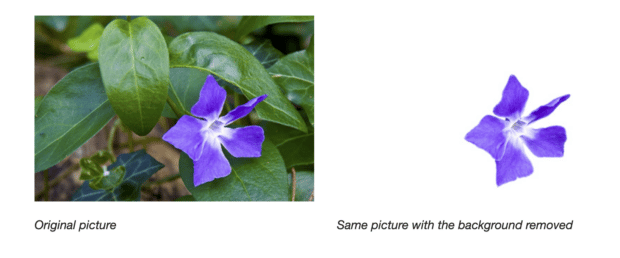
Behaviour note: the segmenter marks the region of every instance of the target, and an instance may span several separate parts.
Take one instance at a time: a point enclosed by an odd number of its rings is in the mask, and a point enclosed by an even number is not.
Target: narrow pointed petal
[[[195,118],[187,115],[184,115],[178,120],[176,124],[163,135],[162,139],[186,153],[193,160],[199,159],[203,152],[204,139],[200,131],[204,124],[201,120]]]
[[[495,115],[502,117],[506,117],[513,121],[519,119],[527,101],[529,94],[528,90],[522,86],[514,75],[511,75],[507,84],[503,92],[502,98],[499,104],[496,105],[493,111]]]
[[[503,132],[505,126],[505,122],[493,116],[487,115],[481,120],[479,124],[466,135],[465,139],[480,148],[486,151],[496,160],[501,159],[504,154],[504,147],[506,142],[506,138]]]
[[[206,144],[204,146],[203,154],[200,159],[194,161],[194,187],[204,183],[212,181],[217,178],[225,177],[231,173],[231,165],[225,157],[221,148],[221,145],[217,139],[208,139]]]
[[[236,128],[235,129],[229,128],[223,128],[223,133],[219,137],[224,146],[233,157],[241,158],[260,157],[262,144],[265,138],[263,129],[259,126],[246,126],[248,127]]]
[[[549,103],[540,107],[535,110],[528,116],[524,119],[529,124],[530,124],[551,114],[559,105],[570,97],[570,94],[568,94],[557,98],[553,100]]]
[[[506,147],[505,154],[501,160],[496,160],[496,182],[498,186],[501,186],[502,184],[516,180],[518,178],[529,176],[533,173],[533,167],[530,161],[525,154],[523,150],[524,146],[515,144],[511,142],[507,142]]]
[[[217,119],[220,115],[226,98],[226,91],[221,87],[217,84],[215,78],[211,75],[209,75],[206,80],[204,85],[200,92],[199,100],[197,102],[191,109],[191,113],[196,116],[204,118],[209,121],[213,121]]]
[[[527,136],[523,134],[522,138],[532,153],[538,157],[562,157],[564,153],[564,145],[567,139],[566,132],[564,128],[560,126],[552,126],[547,128],[537,129],[532,129],[532,133]]]
[[[224,116],[220,118],[220,121],[226,125],[227,125],[249,114],[256,105],[262,101],[267,97],[267,95],[263,95],[258,97],[257,97],[250,100],[246,103],[237,107]]]

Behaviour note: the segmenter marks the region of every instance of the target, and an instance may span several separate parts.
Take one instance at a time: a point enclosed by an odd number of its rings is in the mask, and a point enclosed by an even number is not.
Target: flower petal
[[[178,120],[176,124],[163,135],[162,139],[168,142],[177,148],[185,152],[192,160],[196,160],[200,158],[203,152],[204,138],[200,131],[203,126],[203,122],[200,120],[190,116],[184,115]]]
[[[502,185],[502,184],[516,180],[518,178],[529,176],[533,173],[533,168],[531,163],[525,154],[523,150],[524,146],[515,140],[516,144],[511,141],[506,144],[505,154],[501,160],[496,160],[496,182],[498,186]]]
[[[531,136],[523,135],[522,138],[532,153],[538,157],[562,157],[564,153],[564,144],[567,140],[566,133],[565,129],[560,126],[552,126],[547,128],[537,129],[532,129]]]
[[[200,159],[194,161],[194,187],[204,183],[212,181],[216,178],[225,177],[231,173],[231,168],[230,164],[223,153],[220,142],[216,139],[208,139],[206,144],[204,144],[204,149],[203,154]]]
[[[538,108],[525,118],[524,120],[530,124],[551,114],[559,105],[570,97],[570,94],[568,94],[557,98],[553,100],[549,103]]]
[[[238,158],[261,157],[261,147],[265,138],[263,129],[259,126],[246,126],[248,127],[236,128],[235,129],[229,128],[223,128],[223,134],[219,136],[221,142],[231,155]]]
[[[480,148],[486,151],[496,160],[501,159],[504,154],[504,146],[506,142],[506,138],[503,132],[505,126],[505,122],[493,116],[487,115],[481,120],[479,124],[466,135],[465,139]]]
[[[528,90],[522,86],[514,75],[511,75],[507,84],[503,92],[502,98],[499,104],[496,105],[493,111],[495,115],[502,117],[506,117],[513,121],[519,119],[526,103],[528,98],[529,94]]]
[[[209,75],[206,80],[204,85],[200,92],[199,100],[197,102],[191,109],[192,114],[206,119],[211,122],[215,120],[220,116],[226,97],[226,91],[221,87],[217,84],[215,78],[211,75]]]
[[[250,113],[255,106],[262,101],[267,97],[267,95],[264,95],[257,97],[250,100],[246,103],[237,107],[224,116],[220,118],[220,121],[226,125],[230,124],[236,120],[241,118],[245,116]]]

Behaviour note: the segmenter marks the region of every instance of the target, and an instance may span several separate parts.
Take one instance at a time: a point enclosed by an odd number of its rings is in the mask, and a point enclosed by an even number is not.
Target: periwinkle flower
[[[557,98],[533,111],[530,115],[522,118],[522,112],[529,95],[528,90],[521,85],[515,76],[511,75],[503,93],[500,103],[496,105],[493,111],[495,115],[506,118],[504,120],[488,115],[483,118],[478,125],[467,134],[465,139],[480,148],[486,150],[496,161],[496,182],[498,186],[532,174],[533,170],[532,164],[525,153],[525,145],[536,157],[562,157],[564,153],[564,144],[567,140],[565,128],[558,126],[553,126],[540,129],[531,128],[532,123],[549,115],[563,102],[569,98],[569,94]]]
[[[222,150],[222,144],[232,156],[240,158],[260,157],[262,144],[265,138],[263,129],[258,126],[249,126],[237,128],[230,128],[226,126],[250,113],[253,108],[268,96],[264,95],[251,99],[246,103],[237,107],[224,116],[220,116],[226,97],[226,91],[218,85],[213,76],[209,74],[200,93],[199,100],[191,109],[191,113],[201,119],[186,115],[182,116],[172,128],[164,134],[163,139],[184,152],[194,161],[194,182],[195,186],[229,175],[231,171],[231,167]]]

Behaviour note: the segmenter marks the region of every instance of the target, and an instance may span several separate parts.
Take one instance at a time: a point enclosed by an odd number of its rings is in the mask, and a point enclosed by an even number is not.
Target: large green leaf
[[[209,72],[202,70],[190,68],[170,68],[170,80],[172,87],[169,87],[168,92],[169,96],[177,107],[183,107],[185,110],[190,111],[192,107],[198,100],[201,89],[204,84]],[[167,103],[162,113],[162,116],[170,118],[178,118]]]
[[[199,201],[286,201],[288,196],[287,187],[288,187],[286,171],[283,161],[277,149],[269,140],[264,140],[262,147],[262,155],[258,158],[235,158],[225,153],[232,167],[230,175],[195,187],[193,181],[193,162],[186,153],[182,153],[179,162],[179,170],[183,181],[186,187],[195,199]]]
[[[285,90],[287,98],[304,109],[312,126],[314,126],[314,57],[306,52],[306,50],[302,50],[288,55],[282,58],[268,70],[277,84],[281,86]]]
[[[266,69],[270,67],[276,63],[280,58],[285,55],[273,46],[270,40],[266,40],[262,41],[256,41],[246,45],[242,46],[251,53]]]
[[[302,118],[289,101],[285,97],[271,78],[269,74],[256,58],[240,45],[218,34],[207,32],[194,32],[180,35],[170,43],[170,67],[182,67],[199,69],[209,72],[239,88],[248,99],[267,94],[267,98],[256,106],[255,110],[261,119],[270,121],[293,127],[305,132],[307,128]]]
[[[41,96],[36,96],[35,99],[35,114],[36,114],[39,107],[42,102],[42,101],[44,97],[43,95]]]
[[[169,80],[169,59],[168,52],[164,38],[156,25],[145,17],[140,17],[129,22],[119,19],[113,21],[107,25],[100,40],[99,53],[101,72],[107,95],[114,110],[124,124],[137,134],[142,136],[148,134],[158,121],[166,102]]]
[[[62,160],[91,138],[109,122],[114,115],[112,108],[108,101],[100,75],[98,64],[90,64],[77,69],[68,74],[54,86],[40,103],[35,115],[35,173],[44,170],[54,165]]]
[[[244,16],[239,23],[237,29],[235,38],[239,41],[246,35],[255,30],[263,27],[270,24],[289,22],[305,22],[314,20],[314,16]]]
[[[314,173],[310,171],[296,171],[296,182],[295,201],[308,201],[314,190]],[[292,199],[292,173],[288,173],[289,191],[289,199]]]
[[[140,150],[135,152],[119,155],[116,162],[110,165],[108,169],[111,171],[119,166],[124,166],[126,171],[125,175],[120,184],[109,191],[105,190],[94,190],[89,187],[89,181],[85,181],[82,185],[73,195],[72,200],[75,201],[140,201],[140,191],[142,184],[148,180],[151,176],[165,166],[160,163],[149,155],[145,150]]]
[[[67,41],[67,45],[74,51],[79,52],[86,52],[89,59],[93,61],[98,61],[98,54],[99,42],[104,29],[102,25],[98,23],[94,23],[79,35],[78,37],[72,38]]]
[[[287,168],[300,165],[307,165],[314,164],[314,132],[306,133],[287,127],[273,123],[263,122],[259,125],[264,129],[266,137],[274,143],[281,154]]]
[[[206,31],[221,32],[228,31],[235,28],[241,19],[239,16],[149,16],[150,19],[164,29],[170,34],[177,34],[193,31]]]
[[[198,99],[200,91],[207,77],[210,73],[208,71],[191,68],[170,68],[170,81],[172,86],[168,91],[169,96],[177,106],[182,105],[188,112]],[[269,40],[259,42],[255,42],[247,45],[243,45],[266,69],[276,63],[283,54],[278,50],[274,48]],[[237,87],[225,81],[218,77],[216,77],[218,84],[223,87],[227,87],[232,90],[242,93]],[[162,113],[162,116],[170,118],[177,118],[168,104],[166,104]]]

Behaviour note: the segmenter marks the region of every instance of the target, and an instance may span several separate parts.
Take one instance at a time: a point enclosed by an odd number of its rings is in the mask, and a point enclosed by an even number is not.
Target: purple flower
[[[223,152],[221,145],[225,147],[232,156],[245,158],[261,156],[261,147],[265,138],[263,129],[258,126],[250,126],[238,128],[232,128],[224,127],[249,114],[256,105],[268,96],[263,95],[250,100],[246,103],[237,107],[224,116],[220,116],[226,97],[226,91],[218,85],[213,76],[209,74],[200,93],[198,102],[191,108],[191,112],[200,119],[186,115],[182,116],[172,128],[164,134],[163,139],[184,152],[194,161],[194,182],[195,186],[229,175],[231,171],[231,167]]]
[[[476,127],[467,134],[465,139],[480,148],[486,150],[496,161],[496,182],[498,186],[532,174],[533,170],[532,164],[525,154],[524,145],[537,157],[562,157],[564,153],[564,144],[567,140],[565,128],[558,126],[536,129],[529,127],[532,123],[549,115],[563,102],[569,98],[569,94],[557,98],[533,111],[530,115],[522,118],[522,113],[529,94],[528,90],[521,85],[515,76],[511,75],[503,93],[500,103],[496,105],[493,111],[496,116],[505,117],[505,121],[489,115],[485,116]]]

